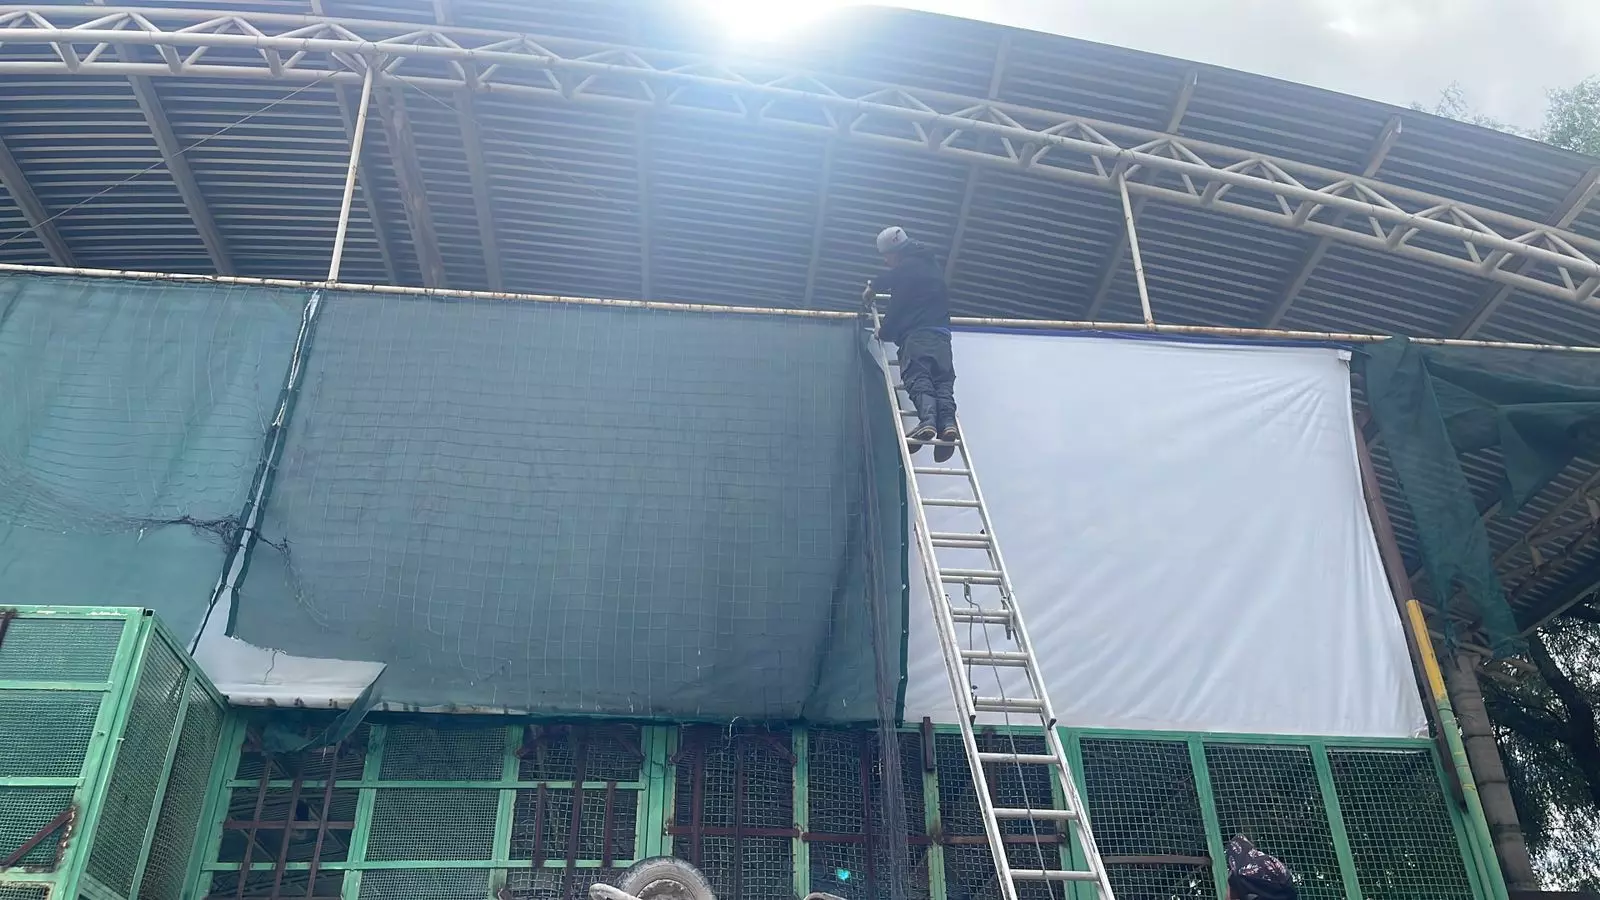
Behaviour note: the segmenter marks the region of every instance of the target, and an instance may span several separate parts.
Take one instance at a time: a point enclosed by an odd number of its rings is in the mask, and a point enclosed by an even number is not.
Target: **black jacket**
[[[942,270],[929,247],[914,241],[901,251],[899,264],[872,282],[874,290],[890,294],[888,309],[881,322],[880,338],[900,344],[911,331],[921,328],[950,328],[950,320],[948,296]]]

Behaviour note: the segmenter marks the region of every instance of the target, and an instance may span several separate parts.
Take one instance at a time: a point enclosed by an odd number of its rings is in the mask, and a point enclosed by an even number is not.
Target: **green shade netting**
[[[1499,516],[1512,516],[1575,459],[1600,449],[1600,357],[1588,354],[1417,345],[1400,337],[1363,348],[1367,397],[1414,520],[1423,559],[1435,599],[1448,607],[1459,595],[1473,605],[1497,653],[1515,649],[1519,627],[1496,572],[1483,520],[1459,461],[1464,453],[1487,450],[1502,463]]]
[[[260,459],[265,434],[277,407],[306,295],[258,288],[17,275],[0,277],[0,488],[0,603],[142,606],[156,610],[178,635],[191,636],[205,613]]]
[[[880,700],[898,700],[905,629],[904,503],[894,413],[856,321],[592,306],[325,294],[261,527],[233,613],[232,634],[302,656],[383,661],[380,698],[391,703],[490,707],[542,713],[869,722],[880,718]]]

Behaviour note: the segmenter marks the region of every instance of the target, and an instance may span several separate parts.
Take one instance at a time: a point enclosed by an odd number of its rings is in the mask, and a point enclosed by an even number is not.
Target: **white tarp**
[[[962,418],[1007,562],[1058,713],[1066,725],[1138,729],[1358,736],[1411,736],[1425,723],[1399,625],[1363,505],[1352,432],[1347,363],[1337,350],[1221,346],[1028,334],[960,333],[955,340]],[[325,705],[352,701],[381,668],[373,664],[289,657],[222,636],[220,613],[199,643],[197,658],[234,702]],[[917,557],[913,555],[906,718],[953,721],[954,711]]]
[[[1425,726],[1400,624],[1365,511],[1353,434],[1347,355],[1333,349],[1248,347],[1014,333],[959,333],[954,340],[961,416],[994,526],[1058,716],[1066,725],[1131,729],[1358,736],[1413,736]],[[930,615],[919,557],[914,556],[906,718],[954,722],[954,707]],[[950,559],[941,551],[942,565],[985,568],[981,554]],[[920,479],[951,484],[947,496],[960,496],[959,478]],[[961,525],[935,518],[931,531],[960,529]],[[994,697],[997,687],[980,683],[979,693]],[[931,466],[926,449],[914,460]]]

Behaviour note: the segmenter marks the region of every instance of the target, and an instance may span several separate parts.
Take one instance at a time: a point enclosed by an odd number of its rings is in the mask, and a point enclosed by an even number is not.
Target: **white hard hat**
[[[899,226],[891,226],[881,231],[876,238],[876,248],[880,254],[887,254],[903,247],[912,241],[906,230]]]

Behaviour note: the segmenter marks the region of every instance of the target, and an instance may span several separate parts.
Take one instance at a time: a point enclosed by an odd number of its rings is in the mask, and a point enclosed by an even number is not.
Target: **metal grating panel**
[[[190,685],[184,722],[160,811],[146,869],[138,891],[139,900],[180,900],[202,810],[205,800],[222,727],[223,709],[198,682]]]
[[[677,760],[674,818],[668,830],[675,835],[673,853],[699,866],[718,894],[776,900],[792,896],[793,838],[798,836],[793,817],[793,760],[790,734],[778,731],[730,731],[692,726],[682,730]]]
[[[92,620],[57,617],[22,616],[12,621],[6,631],[4,644],[0,648],[0,680],[22,680],[42,678],[67,681],[102,682],[109,680],[126,619],[118,618]]]
[[[1285,860],[1298,876],[1300,896],[1309,900],[1342,900],[1345,896],[1340,869],[1310,749],[1297,747],[1237,745],[1213,745],[1206,747],[1206,758],[1215,795],[1219,823],[1225,835],[1246,834],[1264,851]]]
[[[127,724],[116,758],[85,871],[121,895],[128,897],[145,843],[146,828],[156,811],[156,800],[177,715],[185,699],[186,669],[177,654],[160,641],[152,639],[146,649],[146,657],[135,688]]]
[[[38,884],[6,883],[8,884],[0,884],[0,900],[47,900],[50,896],[50,889],[48,885]]]
[[[630,782],[639,779],[642,760],[639,729],[634,726],[548,726],[532,725],[524,730],[522,745],[518,752],[520,758],[519,779],[527,781],[552,780],[570,780],[575,777],[579,747],[581,743],[585,780]]]
[[[1365,896],[1373,898],[1401,897],[1428,900],[1473,896],[1462,853],[1431,754],[1425,751],[1377,751],[1329,750],[1329,759],[1359,882]]]
[[[76,777],[80,773],[104,695],[100,693],[54,691],[0,690],[0,777]]]

